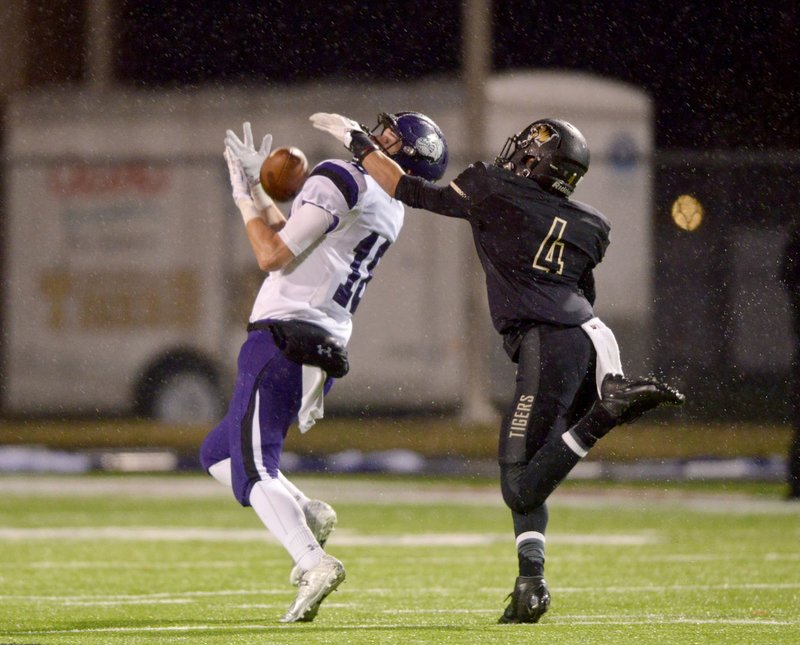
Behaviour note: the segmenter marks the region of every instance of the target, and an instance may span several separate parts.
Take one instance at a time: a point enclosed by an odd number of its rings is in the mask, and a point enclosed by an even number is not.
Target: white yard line
[[[61,605],[112,605],[178,603],[190,603],[197,600],[217,597],[278,596],[291,596],[295,590],[287,587],[280,589],[251,589],[207,591],[187,591],[174,593],[160,592],[149,594],[105,594],[91,595],[85,594],[70,596],[0,594],[0,601],[30,602],[35,604],[50,603]],[[705,585],[678,585],[558,587],[557,594],[585,594],[591,596],[603,593],[626,594],[659,594],[692,591],[713,592],[736,591],[788,591],[800,589],[800,583],[753,583]],[[356,597],[392,595],[398,593],[398,588],[363,588],[351,585],[339,588],[338,592],[344,599],[352,595]],[[483,612],[485,609],[409,609],[405,610],[387,609],[382,613],[446,613],[450,611],[471,612]],[[432,596],[440,597],[463,592],[447,587],[430,587],[415,589],[420,597]],[[495,597],[507,592],[506,588],[485,587],[475,591],[474,596]],[[604,616],[592,614],[583,617],[591,619],[621,618],[617,615]],[[559,616],[559,618],[578,618],[578,616]],[[351,606],[348,602],[340,606]]]
[[[553,624],[569,623],[568,624],[621,626],[628,625],[653,624],[699,624],[793,626],[800,625],[800,620],[780,620],[756,618],[748,619],[698,619],[686,617],[667,616],[660,614],[639,614],[622,616],[618,614],[602,615],[582,615],[548,614],[545,622],[539,624],[536,629],[544,628],[548,623]],[[469,614],[498,614],[498,609],[393,609],[381,610],[383,614],[426,615]]]
[[[0,569],[72,569],[76,570],[89,569],[159,570],[170,569],[200,570],[239,568],[245,566],[244,561],[208,561],[202,560],[182,562],[139,562],[127,560],[123,561],[56,561],[12,562],[0,563]],[[684,563],[726,561],[738,561],[793,562],[800,561],[800,553],[724,554],[688,554],[627,556],[625,560],[640,562],[677,562]],[[450,556],[427,556],[424,561],[434,563],[463,563],[463,554],[454,553]],[[599,545],[624,546],[619,539],[622,536],[606,536],[596,535],[590,536],[592,543]],[[550,538],[563,543],[583,543],[584,536],[551,534]],[[579,561],[596,558],[596,555],[579,555],[567,552],[558,558],[563,561]],[[259,562],[263,567],[286,565],[286,558],[267,558],[260,557]],[[507,558],[500,556],[484,556],[477,558],[471,556],[471,562],[506,562]],[[398,553],[394,557],[399,562],[408,559],[418,560],[418,555],[413,553],[404,556]],[[362,557],[358,559],[362,565],[380,562],[380,558]]]
[[[150,594],[104,594],[100,595],[82,594],[73,596],[31,595],[22,595],[0,594],[0,600],[7,600],[28,601],[36,603],[45,602],[64,603],[71,602],[110,601],[128,602],[149,600],[153,602],[159,602],[175,598],[188,599],[198,598],[248,596],[259,595],[283,595],[292,594],[292,590],[259,589],[247,590],[188,591],[177,593],[158,592]]]
[[[175,541],[276,542],[272,535],[263,529],[217,529],[202,527],[103,526],[99,527],[44,527],[40,528],[0,527],[0,541],[56,540],[67,541],[86,540]],[[512,533],[425,533],[403,534],[359,534],[351,530],[338,530],[335,535],[336,546],[423,547],[470,547],[512,542]],[[648,532],[633,534],[562,534],[554,533],[547,536],[550,541],[565,544],[608,546],[637,546],[660,543],[661,539],[656,533]]]
[[[93,561],[40,561],[25,563],[0,563],[0,568],[11,568],[26,567],[36,569],[120,569],[147,570],[177,569],[216,568],[220,569],[242,567],[243,561],[212,561],[170,562],[160,561],[151,563],[130,561]],[[271,564],[278,564],[278,560],[271,560],[260,558],[259,562],[267,566]]]
[[[231,493],[211,478],[201,474],[171,476],[132,475],[98,476],[74,475],[0,476],[0,499],[13,495],[75,496],[80,497],[115,495],[146,498],[218,498],[231,501]],[[420,482],[412,476],[406,480],[386,481],[358,477],[301,475],[291,478],[310,496],[323,498],[332,503],[408,504],[456,504],[503,507],[499,485],[492,483],[474,486],[451,483]],[[557,490],[548,502],[554,507],[567,506],[596,508],[602,506],[645,509],[669,506],[703,512],[721,512],[729,514],[800,514],[800,505],[781,500],[743,494],[709,493],[642,488],[642,489],[582,491]]]

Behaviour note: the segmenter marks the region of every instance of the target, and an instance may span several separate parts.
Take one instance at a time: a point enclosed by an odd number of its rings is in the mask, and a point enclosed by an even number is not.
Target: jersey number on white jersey
[[[372,278],[373,272],[385,252],[392,243],[376,232],[372,232],[368,236],[361,240],[354,250],[354,258],[350,266],[350,271],[346,280],[339,285],[333,297],[334,301],[352,314],[356,311],[368,283]]]

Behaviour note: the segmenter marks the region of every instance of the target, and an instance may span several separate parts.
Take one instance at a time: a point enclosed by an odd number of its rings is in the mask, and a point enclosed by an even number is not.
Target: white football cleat
[[[307,524],[318,543],[323,547],[334,528],[337,522],[337,514],[331,506],[323,501],[311,499],[303,508]],[[289,581],[294,587],[299,584],[302,572],[296,564],[290,572]]]
[[[296,598],[279,621],[283,623],[294,622],[309,622],[314,619],[323,600],[345,580],[345,570],[343,564],[337,559],[332,556],[325,554],[317,565],[301,575]]]

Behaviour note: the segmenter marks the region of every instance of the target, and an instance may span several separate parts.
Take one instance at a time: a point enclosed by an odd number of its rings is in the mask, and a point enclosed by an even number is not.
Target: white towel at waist
[[[596,381],[598,396],[602,396],[600,389],[605,376],[610,373],[623,375],[619,348],[612,330],[601,321],[597,316],[580,325],[593,343],[597,355],[596,366]]]
[[[317,419],[322,419],[324,412],[324,386],[327,379],[327,373],[319,367],[302,365],[302,396],[300,409],[298,413],[298,425],[301,432],[305,433],[314,425]]]

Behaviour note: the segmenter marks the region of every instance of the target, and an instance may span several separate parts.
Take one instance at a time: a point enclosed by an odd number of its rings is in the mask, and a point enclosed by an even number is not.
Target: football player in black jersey
[[[594,290],[593,268],[601,261],[609,243],[609,223],[604,214],[569,197],[590,166],[588,145],[578,129],[561,119],[539,119],[509,139],[493,165],[477,161],[444,187],[406,173],[382,151],[367,128],[341,115],[320,113],[311,116],[313,126],[338,138],[388,194],[410,206],[469,221],[485,277],[493,326],[503,336],[506,352],[517,365],[515,396],[500,426],[499,457],[502,495],[512,514],[519,560],[519,575],[500,623],[537,622],[550,606],[550,594],[544,578],[545,534],[548,518],[546,500],[589,449],[615,426],[631,421],[662,404],[681,405],[685,396],[654,378],[628,380],[623,376],[614,334],[593,314]],[[436,164],[438,151],[421,137],[405,153]]]

